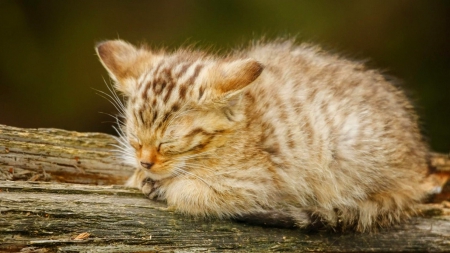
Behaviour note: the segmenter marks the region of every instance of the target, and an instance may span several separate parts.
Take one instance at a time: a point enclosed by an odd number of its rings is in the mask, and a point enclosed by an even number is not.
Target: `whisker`
[[[216,177],[222,175],[226,175],[234,173],[240,170],[238,169],[234,169],[223,171],[223,170],[219,172],[219,171],[212,168],[197,164],[185,163],[186,166],[189,167],[190,170],[195,170],[197,169],[207,171],[211,174],[206,177]]]
[[[118,151],[131,154],[133,153],[129,151],[131,151],[131,150],[127,148],[117,145],[112,144],[112,146],[114,146],[116,148],[115,151]]]
[[[119,113],[123,113],[124,115],[125,111],[124,108],[119,104],[117,104],[117,103],[111,95],[107,94],[107,93],[100,90],[94,89],[97,93],[96,94],[104,98],[110,102],[116,109]]]
[[[100,112],[98,113],[103,114],[111,117],[115,119],[117,119],[117,116],[109,113],[104,112]]]
[[[112,85],[109,85],[104,79],[104,82],[108,90],[111,94],[109,94],[103,91],[96,89],[92,89],[96,91],[96,94],[104,98],[110,102],[116,109],[119,113],[119,117],[124,118],[128,117],[130,115],[129,114],[126,110],[126,108],[124,102],[119,97],[116,92],[112,87]]]
[[[209,187],[212,187],[211,184],[210,184],[204,180],[204,179],[199,176],[187,171],[177,167],[174,171],[180,172],[180,173],[191,176],[197,179],[198,179],[204,183]]]
[[[119,104],[121,108],[125,108],[124,104],[117,94],[117,93],[113,87],[112,89],[112,85],[108,85],[105,80],[105,83],[108,89],[111,93],[115,99],[115,101]]]
[[[130,149],[132,148],[128,143],[127,141],[123,136],[117,137],[114,136],[115,140],[121,144],[121,146],[128,149],[128,148]]]

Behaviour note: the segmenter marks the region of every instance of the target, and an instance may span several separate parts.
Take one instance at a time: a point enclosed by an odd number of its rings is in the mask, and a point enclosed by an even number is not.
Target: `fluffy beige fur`
[[[330,227],[364,231],[394,223],[409,215],[415,204],[423,198],[425,193],[422,183],[427,172],[427,147],[420,136],[416,113],[402,91],[378,72],[366,68],[363,64],[326,53],[313,46],[286,41],[260,43],[222,57],[186,49],[169,52],[163,50],[153,51],[144,47],[138,48],[123,41],[117,40],[100,43],[96,48],[102,63],[115,81],[117,89],[127,97],[126,105],[122,106],[124,120],[121,149],[126,159],[138,169],[127,185],[140,188],[148,197],[167,201],[169,206],[181,212],[193,215],[225,217],[244,217],[256,214],[263,220],[274,216],[293,220],[297,226],[306,227],[316,219]]]

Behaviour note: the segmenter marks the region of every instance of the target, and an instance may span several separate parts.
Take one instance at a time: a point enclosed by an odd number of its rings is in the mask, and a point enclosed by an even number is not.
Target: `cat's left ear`
[[[223,97],[224,95],[228,97],[232,96],[239,93],[246,87],[253,82],[259,77],[262,72],[264,68],[262,64],[257,61],[253,59],[241,59],[228,62],[221,62],[216,65],[211,71],[209,77],[213,86],[216,96]]]
[[[151,57],[151,53],[143,49],[134,47],[133,45],[121,40],[111,40],[109,41],[105,41],[97,44],[96,49],[97,54],[101,62],[108,72],[113,80],[116,81],[116,88],[120,91],[127,95],[131,93],[133,89],[128,81],[139,76],[145,67]]]

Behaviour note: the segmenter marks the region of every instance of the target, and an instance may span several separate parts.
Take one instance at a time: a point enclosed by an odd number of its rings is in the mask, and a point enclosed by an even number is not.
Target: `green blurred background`
[[[375,0],[369,1],[360,0],[328,1],[222,0],[125,1],[38,0],[16,1],[0,0],[0,124],[24,127],[51,127],[82,131],[96,131],[112,133],[112,118],[99,112],[115,114],[115,109],[109,102],[97,95],[95,89],[107,91],[104,79],[110,82],[107,74],[95,56],[94,49],[95,43],[102,40],[120,38],[136,43],[146,42],[151,45],[173,47],[194,43],[199,47],[211,47],[215,49],[225,49],[265,35],[268,39],[279,36],[294,35],[301,41],[315,42],[331,50],[355,59],[368,59],[370,67],[379,68],[403,80],[406,89],[418,108],[425,132],[434,150],[448,152],[450,148],[450,1]]]

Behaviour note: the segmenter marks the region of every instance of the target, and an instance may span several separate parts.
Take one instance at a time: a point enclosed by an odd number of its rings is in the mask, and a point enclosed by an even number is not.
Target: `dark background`
[[[450,148],[450,1],[441,0],[425,1],[402,0],[382,1],[351,0],[337,1],[311,0],[307,1],[239,0],[213,0],[117,1],[45,0],[12,1],[0,0],[0,123],[20,127],[50,127],[81,131],[96,131],[112,133],[112,118],[99,112],[115,114],[115,109],[108,101],[97,95],[95,89],[107,91],[104,79],[109,83],[109,79],[94,53],[94,43],[107,39],[121,38],[134,43],[146,42],[152,45],[172,48],[194,43],[199,47],[211,47],[215,49],[226,49],[260,37],[297,36],[300,41],[314,42],[354,59],[369,59],[369,66],[382,69],[404,81],[404,86],[418,108],[422,120],[424,131],[434,150],[448,152]]]

